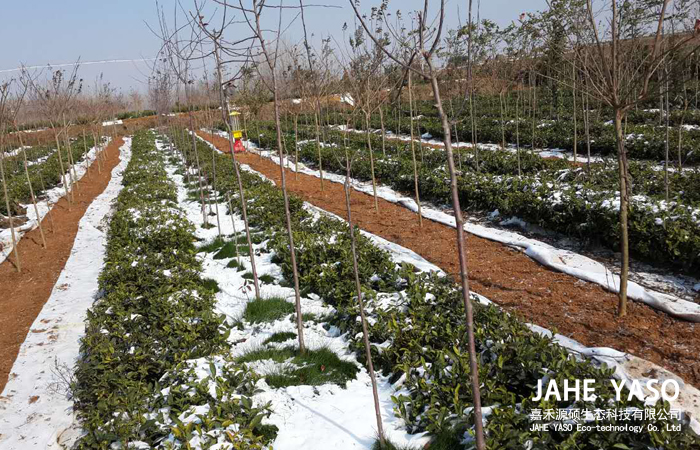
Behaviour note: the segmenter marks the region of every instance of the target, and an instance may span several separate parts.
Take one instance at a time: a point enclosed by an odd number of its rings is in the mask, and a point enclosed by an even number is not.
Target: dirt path
[[[700,325],[675,319],[638,302],[630,301],[626,319],[616,318],[617,296],[599,286],[547,268],[535,262],[521,252],[499,243],[467,234],[467,243],[471,288],[495,302],[508,311],[519,314],[524,320],[561,333],[591,347],[609,347],[630,353],[658,364],[677,374],[694,386],[700,387]],[[374,211],[373,197],[353,190],[351,206],[356,223],[363,229],[414,251],[449,273],[456,274],[459,270],[455,241],[456,233],[453,228],[428,220],[423,220],[423,227],[419,228],[417,214],[401,206],[379,199],[379,215]],[[314,205],[345,218],[343,186],[326,180],[322,193],[319,178],[289,171],[286,177],[288,189]],[[280,167],[272,161],[247,152],[236,158],[278,183],[280,178]],[[201,132],[201,136],[212,142],[220,149],[228,149],[228,140]]]
[[[54,205],[51,213],[56,230],[52,233],[49,219],[47,215],[42,222],[46,235],[48,249],[43,250],[38,229],[26,233],[19,242],[18,248],[22,264],[22,273],[16,273],[13,255],[0,265],[0,376],[0,393],[5,388],[13,364],[32,324],[50,296],[54,286],[71,252],[80,221],[88,207],[96,197],[104,191],[111,178],[111,171],[120,162],[119,149],[123,144],[123,139],[119,138],[109,144],[107,151],[108,157],[99,174],[97,162],[92,163],[89,174],[85,175],[79,183],[75,195],[75,200],[70,210],[66,199],[62,198]]]

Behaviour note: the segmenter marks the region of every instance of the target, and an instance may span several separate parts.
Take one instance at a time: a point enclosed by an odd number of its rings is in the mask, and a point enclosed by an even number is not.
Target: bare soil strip
[[[22,273],[16,272],[13,255],[0,265],[0,393],[5,388],[13,364],[32,324],[50,296],[56,282],[71,252],[78,229],[78,225],[85,212],[94,199],[104,191],[111,178],[111,171],[120,162],[119,149],[124,143],[121,137],[110,143],[107,149],[107,160],[99,174],[97,162],[93,162],[88,173],[81,179],[75,192],[75,200],[69,211],[67,199],[63,198],[53,206],[51,214],[55,228],[53,234],[49,216],[45,217],[42,223],[46,233],[48,250],[43,249],[38,228],[25,234],[20,241],[18,247],[22,264]]]
[[[653,362],[677,374],[695,387],[700,387],[700,325],[678,320],[638,302],[630,301],[627,318],[620,319],[616,316],[617,296],[599,286],[547,268],[535,262],[521,252],[499,243],[467,234],[467,247],[471,289],[495,302],[507,311],[518,315],[524,320],[558,332],[591,347],[609,347],[624,351]],[[459,272],[454,228],[423,219],[423,228],[419,227],[417,214],[401,206],[379,199],[379,213],[375,213],[373,197],[353,190],[351,205],[354,218],[360,228],[414,251],[452,275]],[[325,180],[323,192],[318,178],[286,170],[287,189],[310,203],[345,218],[343,186]],[[271,161],[251,153],[238,154],[236,158],[279,184],[281,167]],[[200,131],[202,137],[213,143],[222,151],[228,151],[228,140]]]

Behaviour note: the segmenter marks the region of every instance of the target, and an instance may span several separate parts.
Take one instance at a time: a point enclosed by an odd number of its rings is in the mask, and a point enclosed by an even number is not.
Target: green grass
[[[293,347],[286,347],[281,349],[273,348],[269,348],[265,347],[257,350],[253,350],[237,358],[236,360],[241,363],[263,360],[271,360],[278,363],[281,363],[297,356],[297,350]]]
[[[203,284],[205,288],[215,293],[217,293],[221,291],[218,284],[215,280],[206,278],[208,279],[203,279]]]
[[[290,339],[296,339],[297,335],[293,332],[277,332],[263,342],[263,344],[274,343],[279,343],[284,342]]]
[[[269,284],[274,284],[275,282],[275,278],[268,274],[263,274],[265,275],[259,276],[259,280],[264,283]]]
[[[216,227],[216,225],[210,222],[207,223],[202,225],[201,227],[205,229],[210,229]]]
[[[242,275],[242,278],[250,280],[252,280],[254,279],[253,274],[252,272],[248,271]]]
[[[246,362],[269,359],[281,363],[291,359],[291,363],[299,367],[292,367],[281,369],[278,373],[269,375],[265,377],[267,384],[274,388],[280,388],[299,385],[317,385],[332,383],[344,386],[347,381],[354,379],[359,370],[356,364],[341,360],[334,352],[327,348],[323,348],[316,350],[308,350],[301,355],[295,347],[286,347],[281,349],[264,348],[252,351],[238,358],[238,362]]]
[[[234,240],[237,244],[242,245],[247,245],[247,238],[245,234],[246,233],[239,233],[234,235],[230,235],[232,243]]]
[[[437,435],[431,437],[434,439],[428,444],[430,449],[431,450],[459,450],[465,448],[461,443],[461,434],[456,431],[447,430],[449,431],[444,431]],[[370,450],[418,450],[418,447],[407,445],[397,445],[389,440],[385,440],[385,444],[382,446],[378,437],[373,444]]]
[[[226,241],[220,237],[216,237],[215,239],[205,244],[198,248],[198,252],[204,252],[208,253],[213,252],[218,250],[226,244]]]
[[[232,241],[228,241],[230,242],[226,242],[214,256],[214,259],[223,259],[232,258],[236,257],[236,244]],[[238,254],[242,256],[247,256],[250,254],[250,250],[248,246],[238,245]]]
[[[243,317],[246,321],[253,323],[266,322],[272,322],[293,313],[295,309],[294,304],[291,303],[282,298],[276,297],[265,299],[257,299],[248,303],[245,310]]]
[[[232,268],[234,268],[238,270],[243,270],[244,268],[245,267],[236,260],[237,259],[232,259],[227,265],[227,267]]]

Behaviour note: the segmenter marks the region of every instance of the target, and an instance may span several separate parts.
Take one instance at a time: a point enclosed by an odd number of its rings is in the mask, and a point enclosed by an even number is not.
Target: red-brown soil
[[[79,181],[74,197],[74,201],[70,208],[65,197],[58,201],[51,210],[52,222],[47,215],[42,222],[47,242],[47,249],[42,248],[40,233],[38,228],[24,235],[18,245],[22,270],[19,274],[15,267],[14,253],[0,265],[0,393],[4,389],[13,364],[21,346],[32,324],[48,299],[57,280],[71,252],[80,220],[95,197],[102,193],[111,179],[111,171],[120,161],[119,148],[123,143],[123,139],[119,138],[110,143],[107,149],[107,158],[99,174],[97,162],[93,162],[88,173]]]
[[[700,388],[700,325],[679,320],[635,301],[630,301],[626,318],[616,317],[618,297],[599,286],[547,268],[535,262],[522,253],[502,244],[467,234],[467,248],[471,289],[495,302],[507,311],[518,314],[522,319],[568,336],[588,346],[615,348],[651,361],[677,374],[690,384]],[[456,247],[456,233],[453,228],[425,219],[419,228],[417,214],[401,206],[379,199],[379,213],[375,212],[372,196],[353,191],[351,206],[354,219],[361,228],[414,251],[454,276],[459,270]],[[288,190],[319,207],[342,217],[346,216],[343,188],[341,184],[326,181],[321,192],[319,178],[289,171],[286,177]],[[271,161],[251,153],[237,154],[237,159],[253,168],[279,184],[281,167]],[[201,136],[212,142],[221,150],[228,150],[228,140],[200,131]]]

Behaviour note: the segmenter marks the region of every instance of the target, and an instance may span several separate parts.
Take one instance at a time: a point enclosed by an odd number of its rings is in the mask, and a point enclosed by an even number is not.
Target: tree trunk
[[[666,109],[667,113],[665,116],[665,158],[664,173],[665,195],[665,199],[667,203],[670,197],[669,174],[670,142],[670,126],[669,121],[670,115],[668,112],[670,111],[669,106],[668,82],[667,80],[666,85],[667,92],[665,93]]]
[[[383,116],[383,107],[380,105],[379,109],[380,119],[382,138],[382,153],[384,158],[386,158],[386,153],[385,138],[386,134],[384,121]]]
[[[86,135],[84,128],[83,128],[82,132],[83,142],[84,153],[85,165],[85,173],[89,175],[89,171],[90,165],[88,154],[89,156],[89,149],[87,148]]]
[[[298,164],[299,159],[298,134],[298,114],[295,113],[294,118],[294,127],[295,149],[295,180],[298,180],[299,167]]]
[[[430,59],[425,57],[430,73],[430,79],[435,101],[441,121],[444,134],[444,140],[450,177],[452,203],[455,217],[457,243],[460,266],[460,279],[462,287],[462,297],[466,314],[469,353],[475,423],[476,446],[478,450],[485,450],[478,367],[475,343],[473,316],[468,277],[468,269],[465,244],[464,227],[458,193],[458,185],[451,142],[449,122],[443,110],[437,78],[432,67]]]
[[[246,115],[247,110],[243,110],[242,114],[243,128],[243,134],[246,141],[249,142],[249,137],[247,132]]]
[[[619,175],[620,201],[620,210],[619,214],[620,222],[621,267],[619,297],[618,314],[621,318],[625,316],[627,312],[627,287],[629,267],[628,214],[628,182],[629,178],[628,174],[627,159],[622,126],[622,121],[624,112],[619,109],[615,109],[615,127],[618,153]]]
[[[453,123],[453,127],[455,135],[455,141],[457,144],[458,163],[460,172],[462,171],[462,152],[459,148],[459,140],[457,123]]]
[[[521,165],[521,153],[519,137],[519,111],[520,89],[516,93],[515,115],[516,133],[516,152],[518,172],[518,176],[522,176]]]
[[[217,186],[216,167],[216,150],[212,145],[212,180],[213,184],[212,185],[213,195],[218,196]],[[217,222],[218,233],[219,237],[222,237],[220,218],[219,211],[219,199],[215,197],[214,201],[215,207],[215,211]]]
[[[371,379],[377,426],[378,433],[381,445],[384,446],[385,441],[377,385],[376,376],[373,365],[371,353],[371,348],[369,340],[369,334],[360,280],[354,228],[352,220],[350,197],[350,159],[346,149],[346,177],[344,185],[346,206],[353,261],[353,269],[362,325],[364,346],[366,353],[368,371]]]
[[[223,120],[228,132],[229,149],[237,181],[242,210],[244,225],[251,263],[251,271],[253,275],[253,279],[256,298],[260,298],[260,291],[255,260],[247,213],[247,204],[239,167],[236,160],[234,150],[234,142],[230,119],[230,112],[224,97],[221,69],[221,62],[218,49],[218,44],[215,40],[215,53],[217,69],[217,78],[219,86],[219,97],[223,116]],[[237,240],[235,246],[237,247]]]
[[[682,117],[678,131],[678,140],[677,157],[677,161],[679,174],[681,173],[682,169],[682,135],[684,118],[685,114],[685,109]],[[687,110],[687,101],[685,107]]]
[[[304,341],[302,315],[301,308],[299,282],[293,233],[292,229],[288,195],[286,184],[285,169],[283,165],[283,154],[282,133],[280,121],[280,117],[279,102],[277,88],[277,82],[273,67],[271,65],[272,81],[272,88],[274,100],[274,104],[275,124],[277,136],[278,153],[280,161],[280,168],[281,186],[283,197],[285,211],[286,225],[289,242],[290,257],[292,268],[295,294],[296,320],[298,333],[299,349],[300,353],[305,353],[306,349]]]
[[[590,101],[588,92],[586,91],[585,97],[584,118],[584,123],[586,140],[587,150],[587,171],[590,175],[591,163],[591,150],[590,127]]]
[[[57,150],[59,162],[59,166],[61,171],[61,179],[63,183],[69,211],[71,210],[71,206],[72,202],[69,193],[69,189],[65,174],[65,168],[64,170],[63,160],[60,147],[60,143],[58,138],[58,134],[54,134]]]
[[[32,202],[36,217],[37,223],[42,241],[43,248],[46,249],[47,245],[43,229],[42,221],[39,215],[39,213],[35,195],[31,181],[28,169],[28,161],[22,138],[22,133],[18,131],[19,140],[23,155],[25,176],[26,176],[30,192]]]
[[[73,158],[71,145],[69,137],[66,130],[65,141],[65,146],[67,150],[67,156],[69,167],[68,171],[70,179],[72,191],[78,192],[78,195],[80,195],[77,174],[75,171],[75,162]]]
[[[372,183],[374,199],[375,212],[378,213],[379,212],[378,205],[377,186],[374,167],[373,151],[371,143],[370,124],[370,118],[369,114],[365,114],[366,130],[366,137],[370,158],[370,162]]]
[[[206,211],[206,203],[204,197],[203,184],[202,179],[200,162],[196,145],[196,130],[193,117],[191,110],[190,109],[189,114],[190,125],[192,136],[192,150],[195,156],[195,160],[197,167],[197,172],[199,188],[200,199],[202,207],[203,222],[206,227],[208,224],[208,219]]]
[[[422,228],[422,214],[419,190],[419,181],[414,139],[413,122],[413,114],[412,91],[412,82],[411,73],[409,70],[408,77],[409,107],[410,119],[410,143],[414,173],[414,185],[416,204],[417,202],[419,226]]]
[[[501,145],[502,149],[506,149],[505,136],[505,120],[504,115],[503,96],[503,92],[499,92],[499,104],[500,108],[501,126],[501,133],[502,141]]]
[[[396,136],[398,139],[401,133],[401,111],[402,113],[401,106],[401,96],[399,93],[398,98],[398,103],[397,114],[398,118],[397,123],[397,129]],[[410,87],[409,90],[409,96],[411,95],[410,92]],[[411,100],[409,100],[410,104]]]
[[[230,192],[227,191],[227,199],[229,210],[229,214],[231,219],[233,231],[235,242],[234,249],[235,247],[235,257],[238,264],[239,268],[241,267],[240,257],[238,247],[238,234],[236,230],[234,212],[230,195]],[[251,252],[252,254],[252,249]]]
[[[577,117],[576,100],[577,96],[576,89],[576,70],[575,59],[572,65],[572,70],[573,86],[572,90],[573,102],[573,125],[574,129],[573,140],[573,144],[574,164],[578,163],[577,162],[577,149],[578,139],[577,132],[578,134],[577,121]]]
[[[532,134],[531,151],[534,152],[535,150],[536,124],[536,107],[537,103],[536,88],[535,76],[531,69],[530,81],[532,89]]]
[[[315,125],[315,136],[318,158],[318,163],[320,178],[320,184],[321,192],[325,191],[324,190],[324,181],[323,172],[322,155],[320,141],[320,122],[319,124],[320,119],[319,115],[321,111],[317,108],[314,115]]]
[[[473,94],[471,84],[471,80],[470,82],[469,102],[470,112],[471,131],[472,139],[472,147],[475,153],[476,171],[480,171],[479,151],[477,143],[477,137],[475,120],[474,115],[474,107]]]
[[[11,233],[11,238],[16,261],[16,268],[17,272],[21,272],[21,262],[17,246],[18,242],[17,238],[15,234],[15,229],[13,219],[13,215],[4,171],[4,150],[0,147],[0,173],[2,181],[4,193],[5,201]]]

